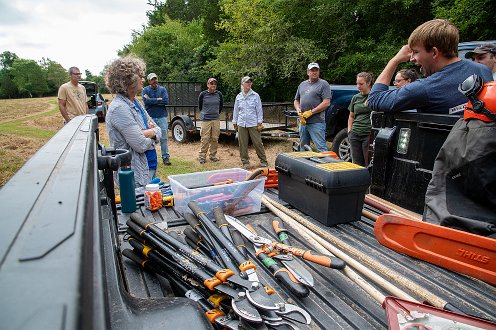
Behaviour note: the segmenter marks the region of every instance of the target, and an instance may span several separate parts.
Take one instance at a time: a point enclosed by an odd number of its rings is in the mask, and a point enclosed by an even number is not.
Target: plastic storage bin
[[[199,172],[177,175],[170,175],[169,179],[174,198],[174,209],[181,214],[185,212],[191,212],[188,206],[189,201],[193,201],[197,202],[208,216],[213,216],[212,209],[217,206],[221,206],[226,214],[236,215],[240,215],[259,212],[261,207],[261,199],[264,189],[264,183],[266,178],[262,177],[254,180],[246,181],[251,172],[238,168],[227,169],[203,172]]]

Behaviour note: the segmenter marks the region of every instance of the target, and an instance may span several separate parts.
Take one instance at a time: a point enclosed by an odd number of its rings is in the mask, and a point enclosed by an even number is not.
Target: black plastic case
[[[278,173],[278,181],[279,197],[299,210],[328,226],[360,220],[365,194],[370,183],[370,176],[367,169],[358,165],[338,160],[322,154],[311,152],[294,152],[277,155],[275,166]]]

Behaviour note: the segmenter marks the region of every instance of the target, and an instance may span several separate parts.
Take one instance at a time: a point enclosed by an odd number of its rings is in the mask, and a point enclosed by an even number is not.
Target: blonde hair
[[[129,55],[117,59],[108,65],[104,77],[105,83],[111,93],[125,94],[129,87],[136,88],[139,81],[144,77],[146,70],[146,65],[143,60],[133,55]]]
[[[408,46],[411,48],[417,46],[423,46],[426,51],[430,51],[435,46],[445,57],[450,58],[456,57],[458,53],[459,33],[457,27],[447,20],[439,19],[435,19],[426,22],[416,28],[411,34],[408,40]]]
[[[357,78],[359,78],[360,77],[364,79],[366,83],[370,86],[372,86],[373,82],[374,79],[372,74],[368,72],[361,72],[357,74]]]

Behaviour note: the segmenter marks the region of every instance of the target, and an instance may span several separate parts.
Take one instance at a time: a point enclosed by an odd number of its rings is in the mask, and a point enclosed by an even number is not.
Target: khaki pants
[[[216,157],[218,145],[218,140],[220,133],[220,121],[218,118],[217,120],[205,121],[202,122],[200,133],[201,139],[201,143],[199,155],[199,159],[205,159],[208,150],[210,145],[210,158]]]
[[[255,125],[255,127],[238,127],[238,139],[240,151],[240,157],[243,164],[249,164],[248,146],[249,138],[251,138],[254,147],[256,151],[258,157],[260,161],[260,163],[267,164],[267,158],[264,149],[260,133]]]

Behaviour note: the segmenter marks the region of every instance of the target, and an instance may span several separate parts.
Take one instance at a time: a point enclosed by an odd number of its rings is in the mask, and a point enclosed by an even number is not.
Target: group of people
[[[496,44],[483,44],[467,54],[474,61],[463,61],[458,56],[459,31],[453,24],[446,20],[435,19],[418,26],[411,34],[408,41],[388,63],[374,83],[371,73],[362,72],[357,75],[356,82],[359,93],[354,96],[349,106],[348,130],[353,162],[365,166],[367,161],[368,139],[370,131],[370,111],[394,112],[399,111],[411,111],[459,115],[475,109],[467,109],[467,96],[458,91],[458,86],[468,77],[476,75],[484,82],[492,81],[496,75]],[[151,73],[147,76],[149,84],[144,90],[145,63],[132,55],[116,60],[108,66],[105,76],[105,82],[111,93],[116,95],[109,108],[106,119],[110,142],[113,147],[131,150],[137,185],[146,185],[154,175],[157,163],[156,144],[160,142],[163,163],[170,166],[170,158],[167,145],[167,111],[168,97],[167,90],[158,84],[157,74]],[[318,151],[327,151],[325,136],[325,110],[329,107],[332,95],[329,83],[320,78],[320,66],[313,61],[307,67],[308,79],[300,83],[293,101],[300,120],[300,151],[312,141]],[[244,167],[249,167],[248,140],[252,140],[261,166],[267,166],[267,160],[260,134],[263,128],[263,115],[260,97],[252,88],[252,77],[246,76],[241,79],[241,90],[235,100],[232,124],[237,131],[241,161]],[[217,80],[211,77],[207,82],[208,89],[200,93],[198,101],[202,123],[199,162],[204,164],[209,150],[209,159],[214,162],[218,161],[217,148],[220,129],[220,115],[223,105],[223,96],[217,89]],[[447,159],[451,155],[459,155],[460,146],[452,147],[455,142],[449,137],[441,151],[442,157],[436,160],[433,177],[426,196],[426,215],[434,222],[456,222],[460,217],[452,214],[447,202],[450,190],[445,181],[446,169],[452,170]],[[76,116],[87,112],[86,94],[84,88],[77,82],[82,78],[78,68],[72,66],[69,70],[71,80],[60,88],[58,97],[60,111],[66,123]],[[473,131],[487,128],[487,136],[496,136],[494,121],[474,121],[467,117],[458,122],[453,130],[464,136],[466,145]],[[400,64],[408,61],[419,67],[424,79],[418,79],[418,75],[414,69],[396,70]],[[478,148],[476,155],[480,158],[495,152],[493,148]],[[484,188],[494,178],[477,178]],[[144,106],[135,98],[141,89]],[[461,166],[469,166],[474,159],[469,157]],[[394,75],[395,90],[388,88]],[[465,171],[465,175],[474,175]],[[439,198],[440,193],[446,196]]]
[[[368,148],[371,125],[370,116],[371,111],[394,112],[400,111],[409,112],[413,111],[445,114],[462,115],[468,98],[458,91],[458,86],[468,77],[473,74],[480,76],[485,82],[493,81],[496,76],[496,44],[484,44],[467,53],[466,57],[474,61],[463,61],[457,55],[459,36],[457,28],[447,20],[436,19],[427,22],[416,28],[412,33],[406,45],[391,59],[373,85],[371,75],[365,72],[359,73],[355,79],[360,93],[354,96],[349,106],[348,136],[350,141],[352,162],[365,166],[367,162]],[[425,79],[420,79],[416,69],[403,69],[396,72],[398,65],[410,61],[419,67]],[[393,83],[396,89],[390,89],[389,85],[396,71]]]

